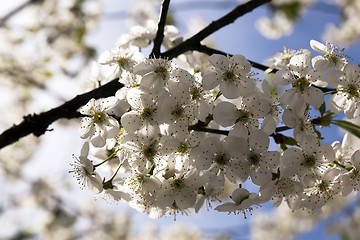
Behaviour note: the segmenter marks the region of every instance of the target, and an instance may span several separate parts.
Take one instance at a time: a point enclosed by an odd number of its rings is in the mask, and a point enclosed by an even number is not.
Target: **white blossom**
[[[119,122],[112,117],[108,115],[111,111],[117,104],[119,100],[115,97],[107,97],[109,98],[94,100],[96,99],[91,99],[86,105],[80,108],[80,113],[89,116],[82,118],[80,126],[80,137],[84,139],[90,137],[91,144],[96,147],[103,147],[106,143],[106,139],[116,137],[119,132]]]
[[[222,55],[216,54],[212,54],[209,58],[210,63],[215,67],[215,72],[206,73],[203,77],[203,88],[206,90],[210,90],[214,88],[219,85],[221,91],[226,98],[231,99],[237,98],[240,96],[248,96],[252,93],[255,88],[255,80],[251,76],[252,74],[250,73],[251,65],[244,56],[240,55],[235,55],[231,57],[227,57]]]

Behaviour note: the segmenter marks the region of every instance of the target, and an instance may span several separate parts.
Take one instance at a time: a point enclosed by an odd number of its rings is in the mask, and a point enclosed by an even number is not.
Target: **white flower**
[[[279,121],[279,110],[277,105],[276,96],[274,96],[271,92],[269,84],[267,80],[263,80],[261,86],[261,88],[260,97],[263,98],[268,101],[269,105],[270,105],[270,109],[268,113],[265,117],[261,124],[261,130],[268,134],[269,135],[273,133],[275,133],[277,125],[278,125]]]
[[[295,180],[291,177],[287,177],[286,169],[284,169],[280,174],[280,178],[275,180],[267,183],[261,186],[259,192],[260,192],[260,196],[263,201],[270,201],[276,208],[281,204],[284,198],[289,208],[293,210],[298,210],[301,206],[301,202],[303,194],[303,184]]]
[[[240,163],[246,175],[249,174],[253,183],[260,186],[266,184],[272,180],[272,173],[276,173],[280,162],[280,153],[276,151],[268,151],[268,148],[270,140],[267,134],[259,130],[255,130],[250,133],[248,141],[250,149],[245,147],[241,149],[238,147],[237,151],[241,152],[245,156],[247,161],[241,159]]]
[[[336,160],[340,162],[341,163],[345,163],[350,161],[351,157],[354,152],[354,148],[353,150],[350,140],[350,137],[348,132],[347,131],[344,135],[343,140],[341,145],[339,141],[336,141],[331,144],[334,149]]]
[[[75,162],[71,164],[70,165],[75,169],[68,172],[70,173],[74,173],[77,180],[82,186],[88,186],[91,190],[95,191],[95,189],[98,193],[103,190],[103,186],[101,178],[98,173],[94,171],[95,169],[92,163],[88,158],[89,149],[89,145],[88,143],[84,143],[79,158],[75,158]]]
[[[201,121],[205,122],[206,118],[210,113],[210,106],[209,102],[212,102],[214,96],[213,96],[212,92],[204,90],[202,87],[200,73],[198,73],[193,76],[188,72],[179,68],[178,74],[174,74],[170,79],[168,86],[170,92],[178,92],[183,89],[188,87],[191,99],[191,103],[193,106],[194,113],[193,113],[195,117]]]
[[[194,106],[191,102],[189,87],[185,84],[183,85],[178,85],[177,89],[170,92],[170,96],[165,97],[163,101],[162,107],[161,116],[162,121],[171,125],[175,124],[179,127],[179,124],[183,124],[186,129],[188,125],[195,123]]]
[[[123,137],[121,142],[120,147],[124,152],[128,154],[128,161],[130,166],[142,172],[146,170],[150,171],[152,167],[158,163],[160,155],[159,150],[160,146],[159,145],[159,140],[156,132],[152,132],[152,134],[149,130],[146,134],[136,133],[128,133]]]
[[[350,161],[350,162],[353,167],[347,170],[349,171],[341,176],[342,183],[342,187],[341,191],[344,196],[348,195],[349,194],[353,191],[359,191],[360,189],[360,150],[357,150],[356,152],[352,154]]]
[[[152,198],[155,199],[156,194],[158,191],[160,186],[160,182],[158,178],[149,175],[148,170],[146,169],[139,170],[133,169],[130,173],[128,177],[125,178],[124,184],[123,184],[125,189],[134,196],[140,196],[144,198],[148,199]]]
[[[224,183],[224,174],[230,182],[235,183],[240,183],[245,182],[248,177],[248,173],[244,169],[244,168],[241,164],[240,160],[243,156],[242,157],[242,153],[247,151],[248,146],[245,139],[231,136],[230,136],[221,141],[215,137],[209,137],[204,140],[201,145],[191,151],[190,156],[194,166],[199,170],[208,170],[209,177],[209,181],[219,182]]]
[[[325,45],[317,41],[311,39],[310,44],[311,48],[316,51],[323,54],[323,56],[317,56],[312,59],[312,64],[314,68],[315,69],[321,72],[326,73],[327,73],[335,68],[341,70],[346,63],[347,62],[344,56],[339,54],[345,49],[338,51],[337,47],[332,44],[328,44],[328,43]]]
[[[246,218],[246,213],[249,212],[250,214],[253,209],[252,205],[258,205],[261,203],[258,195],[254,193],[249,193],[249,191],[245,189],[241,188],[239,188],[233,191],[231,198],[234,202],[229,202],[219,205],[214,209],[220,212],[230,212],[228,213],[234,212],[235,214],[239,213],[243,213],[245,218]]]
[[[104,53],[100,55],[98,62],[103,65],[105,70],[105,74],[108,79],[113,79],[122,75],[123,71],[132,72],[135,65],[143,60],[144,56],[140,53],[137,47],[126,48],[122,48],[118,47],[118,48],[112,50],[108,52],[104,52]]]
[[[207,182],[205,185],[199,188],[198,193],[200,196],[197,201],[195,207],[195,212],[198,213],[198,212],[204,204],[206,201],[207,208],[208,210],[212,207],[210,201],[220,201],[218,197],[224,192],[223,187],[224,186],[218,186],[218,185]]]
[[[91,116],[82,118],[80,126],[80,137],[84,139],[90,137],[91,144],[96,147],[103,147],[106,143],[106,139],[116,137],[119,132],[119,122],[108,114],[118,103],[118,98],[114,97],[107,97],[109,98],[97,99],[98,100],[92,99],[84,106],[80,108],[80,113],[86,115]]]
[[[215,72],[208,73],[203,76],[203,88],[206,90],[210,90],[214,88],[220,84],[220,90],[225,97],[229,99],[234,99],[240,96],[250,96],[253,92],[256,86],[255,81],[251,76],[253,74],[250,74],[251,65],[244,56],[240,55],[235,55],[231,57],[227,57],[219,54],[214,54],[209,57],[209,60],[215,68]]]
[[[307,135],[311,135],[312,136],[317,137],[317,134],[315,130],[315,126],[313,125],[309,119],[308,114],[308,110],[304,100],[300,99],[295,105],[294,107],[290,109],[291,108],[286,109],[283,114],[282,119],[285,125],[291,128],[294,128],[293,134],[295,139],[300,143],[302,143]]]
[[[128,202],[132,199],[131,198],[130,194],[127,193],[119,190],[108,188],[110,189],[104,189],[99,195],[99,197],[101,197],[105,199],[111,198],[115,201],[119,201],[123,200],[127,202]]]
[[[125,130],[129,132],[134,132],[138,130],[143,128],[147,128],[151,126],[154,128],[158,128],[158,114],[160,109],[159,105],[161,106],[162,102],[159,102],[161,98],[158,94],[156,95],[152,94],[147,91],[137,88],[133,88],[128,91],[127,96],[127,101],[131,107],[131,111],[128,112],[122,115],[121,119],[121,123]]]
[[[303,201],[303,206],[316,212],[321,212],[321,207],[325,205],[329,199],[333,199],[334,195],[338,194],[340,190],[340,183],[338,179],[340,173],[340,169],[334,168],[328,168],[322,175],[321,173],[315,174],[308,174],[303,177],[303,182],[304,184],[306,197]]]
[[[357,65],[350,63],[345,65],[343,72],[339,70],[334,70],[329,73],[328,78],[329,84],[333,87],[337,88],[337,93],[333,94],[329,100],[328,103],[329,110],[335,113],[339,113],[343,110],[347,118],[351,119],[360,116],[360,69]]]
[[[276,73],[273,79],[273,83],[283,85],[292,84],[292,88],[285,91],[280,98],[280,103],[283,108],[289,107],[291,108],[301,99],[305,99],[306,102],[310,104],[316,108],[320,107],[324,101],[323,92],[319,89],[311,86],[314,85],[320,87],[326,87],[327,83],[321,80],[323,77],[320,73],[315,70],[310,70],[310,60],[311,56],[307,54],[302,54],[293,56],[290,60],[289,67],[281,70]]]
[[[240,109],[232,103],[228,102],[221,102],[216,105],[213,112],[214,121],[224,127],[232,126],[232,125],[236,124],[234,128],[238,125],[246,126],[250,131],[258,128],[259,125],[258,118],[265,117],[270,112],[271,106],[270,102],[265,99],[261,99],[254,97],[249,98],[242,98],[239,102]]]
[[[167,84],[173,71],[174,70],[179,68],[169,60],[163,59],[146,59],[143,61],[136,65],[133,70],[135,74],[141,75],[142,77],[140,84],[141,87],[151,89],[154,91],[161,89]]]
[[[335,156],[333,148],[330,144],[323,144],[319,146],[318,140],[313,136],[309,135],[304,138],[304,141],[300,143],[301,149],[295,148],[288,148],[283,154],[281,158],[281,165],[280,172],[283,172],[285,168],[288,176],[297,174],[300,181],[302,181],[302,177],[306,174],[312,173],[317,174],[322,174],[325,170],[329,168],[330,164],[335,160]]]
[[[265,72],[266,73],[270,73],[273,69],[277,69],[279,70],[289,67],[290,61],[291,58],[296,55],[307,54],[311,56],[312,54],[309,50],[305,49],[296,50],[292,49],[287,49],[285,45],[282,52],[279,51],[274,54],[274,56],[267,60],[269,67]]]
[[[194,206],[196,202],[197,190],[203,183],[201,180],[201,178],[196,171],[193,170],[181,172],[177,174],[173,177],[168,179],[163,182],[157,195],[157,201],[161,207],[174,207],[183,210],[190,208]]]

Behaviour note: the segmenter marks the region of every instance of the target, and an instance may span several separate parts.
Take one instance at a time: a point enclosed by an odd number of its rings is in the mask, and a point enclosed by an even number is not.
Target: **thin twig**
[[[200,127],[197,125],[193,125],[188,127],[189,130],[192,130],[200,132],[214,133],[215,134],[228,135],[229,133],[229,131],[227,130],[211,129],[211,128]]]
[[[253,0],[238,6],[230,12],[224,16],[217,20],[209,24],[209,25],[193,36],[180,44],[169,50],[160,55],[163,57],[167,57],[170,59],[174,58],[187,51],[192,50],[197,46],[195,45],[200,45],[200,42],[207,37],[223,27],[232,23],[238,18],[250,12],[256,8],[262,5],[271,1],[272,0]]]
[[[29,1],[25,2],[9,12],[4,17],[0,18],[0,28],[4,26],[6,21],[8,20],[15,15],[28,6],[29,6],[34,3],[41,1],[39,0],[27,0]]]
[[[158,27],[155,39],[154,40],[154,45],[152,51],[149,56],[151,58],[156,58],[160,57],[160,50],[161,46],[164,36],[164,29],[165,27],[168,10],[169,8],[170,0],[163,0],[161,10],[160,19],[159,17]]]
[[[117,78],[106,84],[98,88],[86,93],[77,96],[71,100],[65,103],[58,107],[52,109],[46,112],[39,114],[34,114],[25,116],[23,121],[19,124],[14,126],[3,132],[0,136],[0,149],[19,140],[19,139],[28,135],[32,133],[33,134],[38,137],[45,133],[48,129],[49,125],[53,123],[53,122],[62,118],[69,119],[74,118],[79,116],[79,113],[77,111],[80,107],[84,105],[92,98],[98,98],[111,96],[115,94],[117,90],[124,86],[120,83]]]

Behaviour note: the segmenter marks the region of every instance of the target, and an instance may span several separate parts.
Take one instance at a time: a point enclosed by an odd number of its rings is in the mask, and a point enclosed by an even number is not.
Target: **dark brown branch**
[[[201,41],[221,28],[225,26],[234,22],[238,18],[260,6],[271,1],[272,0],[252,0],[244,4],[238,6],[230,12],[224,16],[217,20],[209,24],[209,25],[193,36],[175,47],[161,54],[162,57],[167,57],[170,59],[174,58],[187,51],[192,50],[199,45]]]
[[[25,2],[14,9],[5,15],[4,17],[0,18],[0,28],[4,26],[6,21],[11,18],[11,17],[15,15],[28,6],[30,6],[32,4],[43,1],[41,0],[27,0],[29,1]]]
[[[233,56],[232,54],[226,53],[216,49],[210,48],[204,45],[200,44],[200,45],[195,46],[194,50],[204,53],[205,53],[208,55],[216,54],[220,54],[226,56]],[[259,69],[264,71],[268,69],[269,67],[253,61],[249,60],[247,60],[251,63],[252,67]],[[275,72],[277,71],[276,69],[271,72]]]
[[[211,129],[211,128],[200,127],[197,125],[192,125],[194,126],[189,126],[188,129],[191,130],[197,131],[200,132],[214,133],[215,134],[228,135],[229,133],[229,131],[227,130]]]
[[[115,94],[117,90],[124,86],[120,83],[117,78],[103,86],[86,93],[77,96],[71,100],[65,103],[58,107],[52,109],[46,112],[39,114],[33,114],[25,116],[23,121],[19,125],[15,125],[2,133],[0,136],[0,149],[17,141],[21,138],[26,136],[32,133],[36,136],[40,136],[45,133],[48,129],[49,125],[55,121],[64,118],[69,119],[79,117],[79,113],[77,111],[80,107],[84,105],[92,98],[98,99],[98,98],[111,96]]]
[[[169,8],[170,0],[163,0],[161,10],[160,18],[158,23],[158,27],[155,39],[154,40],[154,45],[152,51],[149,56],[151,58],[159,58],[160,56],[160,50],[161,46],[164,36],[164,29],[165,27],[168,10]]]

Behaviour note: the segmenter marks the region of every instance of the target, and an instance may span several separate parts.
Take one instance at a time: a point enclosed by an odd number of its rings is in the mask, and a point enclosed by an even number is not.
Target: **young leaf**
[[[322,117],[326,111],[326,107],[325,102],[320,106],[319,110]]]
[[[346,130],[350,133],[360,138],[360,126],[357,125],[347,121],[341,120],[336,120],[332,123]]]

